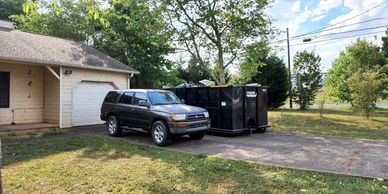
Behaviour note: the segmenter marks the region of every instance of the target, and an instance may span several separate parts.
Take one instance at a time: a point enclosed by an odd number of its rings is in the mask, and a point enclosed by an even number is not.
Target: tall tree
[[[380,96],[381,88],[383,84],[387,80],[380,79],[378,70],[373,69],[371,70],[354,72],[348,81],[349,87],[351,91],[351,96],[354,107],[356,111],[364,112],[367,118],[371,117],[370,116],[370,112],[374,110],[376,102]]]
[[[265,66],[267,61],[266,60],[269,54],[270,50],[267,44],[267,42],[264,42],[260,41],[262,42],[257,42],[247,46],[246,52],[244,54],[244,59],[242,63],[241,63],[239,67],[239,71],[237,77],[239,83],[243,83],[244,84],[250,82],[255,75],[257,74],[258,70],[258,68]]]
[[[257,73],[251,79],[252,82],[255,82],[265,86],[269,86],[268,95],[268,108],[278,108],[283,105],[288,96],[288,75],[286,65],[283,60],[278,57],[274,55],[271,55],[265,58],[263,62],[265,65],[257,67]]]
[[[388,58],[388,29],[387,27],[385,34],[384,38],[383,36],[382,39],[383,42],[382,49],[384,53],[385,58]]]
[[[141,72],[133,83],[135,87],[142,88],[154,88],[166,84],[165,73],[170,72],[174,65],[165,57],[170,53],[174,51],[169,43],[170,39],[170,33],[165,22],[162,17],[161,10],[156,7],[150,7],[148,0],[116,0],[111,4],[113,5],[104,12],[104,17],[110,25],[103,28],[97,35],[94,40],[96,47],[124,63],[128,64]]]
[[[26,0],[24,7],[26,14],[13,17],[20,29],[41,34],[55,36],[85,42],[97,48],[118,60],[133,67],[142,73],[131,83],[134,87],[143,88],[151,88],[158,87],[165,84],[174,84],[180,80],[175,80],[177,73],[173,68],[173,64],[165,58],[173,50],[169,43],[171,35],[158,7],[151,7],[148,0],[117,0],[109,2],[108,6],[102,7],[101,1],[89,0],[55,0],[48,2],[44,0]]]
[[[217,65],[219,76],[213,75],[213,79],[220,84],[225,84],[225,70],[236,61],[249,43],[266,39],[272,32],[270,19],[265,14],[265,10],[268,6],[270,0],[163,0],[162,2],[166,11],[165,13],[170,20],[170,24],[175,30],[177,39],[193,57],[197,58],[199,62],[204,64],[204,58],[208,58]]]
[[[9,20],[9,16],[14,15],[18,15],[23,13],[23,9],[22,7],[24,0],[0,0],[0,19],[5,20]]]
[[[319,83],[322,76],[321,72],[320,65],[321,58],[313,52],[303,51],[301,52],[297,52],[294,57],[293,78],[295,82],[295,87],[293,90],[293,97],[296,103],[300,105],[300,109],[304,110],[310,105],[311,105],[315,98],[316,94],[320,88]]]
[[[198,83],[198,81],[205,79],[211,79],[211,70],[208,65],[205,66],[199,63],[193,58],[191,58],[188,63],[188,65],[186,68],[182,67],[183,66],[178,67],[179,77],[189,83],[194,83],[194,84]]]
[[[338,99],[342,102],[348,102],[352,103],[351,92],[347,80],[351,77],[353,73],[360,72],[358,71],[364,72],[374,68],[378,65],[378,68],[382,68],[384,63],[384,58],[383,54],[380,50],[379,46],[365,40],[358,39],[356,42],[346,48],[345,51],[341,52],[338,58],[334,62],[331,69],[328,72],[330,75],[327,81],[328,86],[332,89],[330,95]],[[385,71],[379,71],[383,74],[388,73],[382,73]],[[387,75],[380,75],[385,76]]]
[[[25,14],[10,16],[16,23],[19,29],[40,34],[64,38],[73,40],[86,42],[92,35],[96,33],[96,28],[99,28],[100,22],[91,18],[89,15],[91,7],[98,6],[98,4],[93,1],[86,1],[56,0],[48,2],[43,0],[36,1],[28,1],[24,4]]]

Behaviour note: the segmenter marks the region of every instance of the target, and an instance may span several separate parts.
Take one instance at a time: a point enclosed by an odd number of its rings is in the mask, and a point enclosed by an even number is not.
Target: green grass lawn
[[[4,155],[3,181],[5,193],[99,193],[103,192],[124,193],[270,193],[357,193],[388,193],[388,182],[371,179],[367,179],[312,172],[271,167],[244,162],[221,159],[200,155],[196,155],[130,144],[124,140],[84,135],[77,137],[65,137],[57,138],[54,134],[48,138],[29,141],[22,140],[17,143],[10,143],[3,145]]]
[[[292,132],[304,132],[316,134],[345,137],[352,137],[368,139],[384,140],[388,140],[388,112],[386,109],[375,112],[369,120],[358,114],[346,109],[328,110],[324,110],[323,118],[320,119],[319,110],[315,109],[302,111],[298,110],[291,110],[287,109],[282,111],[269,111],[269,118],[270,124],[273,130],[276,130]]]

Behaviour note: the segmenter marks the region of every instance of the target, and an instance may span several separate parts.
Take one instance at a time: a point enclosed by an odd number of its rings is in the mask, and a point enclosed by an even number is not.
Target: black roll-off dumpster
[[[245,132],[249,133],[256,130],[260,132],[265,132],[268,127],[267,93],[268,87],[264,86],[243,86],[235,85],[237,86],[215,87],[198,87],[176,88],[170,88],[168,89],[176,94],[180,99],[184,99],[186,104],[201,107],[207,109],[209,113],[211,121],[211,131],[226,133],[238,133]]]

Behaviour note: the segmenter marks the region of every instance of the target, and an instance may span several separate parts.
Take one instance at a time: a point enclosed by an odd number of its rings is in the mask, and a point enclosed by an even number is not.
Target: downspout
[[[128,79],[127,77],[128,80],[127,85],[127,89],[130,89],[130,85],[131,81],[130,83],[131,78],[135,75],[133,73],[129,73],[131,74],[128,74]]]
[[[60,92],[59,103],[60,104],[59,111],[59,128],[63,128],[62,109],[63,94],[62,90],[63,82],[63,69],[61,65],[60,67],[59,75],[60,89],[59,87]]]

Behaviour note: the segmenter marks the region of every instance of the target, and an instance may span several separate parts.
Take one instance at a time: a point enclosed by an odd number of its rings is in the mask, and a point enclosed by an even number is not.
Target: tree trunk
[[[227,84],[226,83],[225,78],[224,66],[223,53],[222,46],[220,45],[216,46],[218,47],[218,54],[219,70],[219,79],[220,83],[218,84],[223,85]]]

